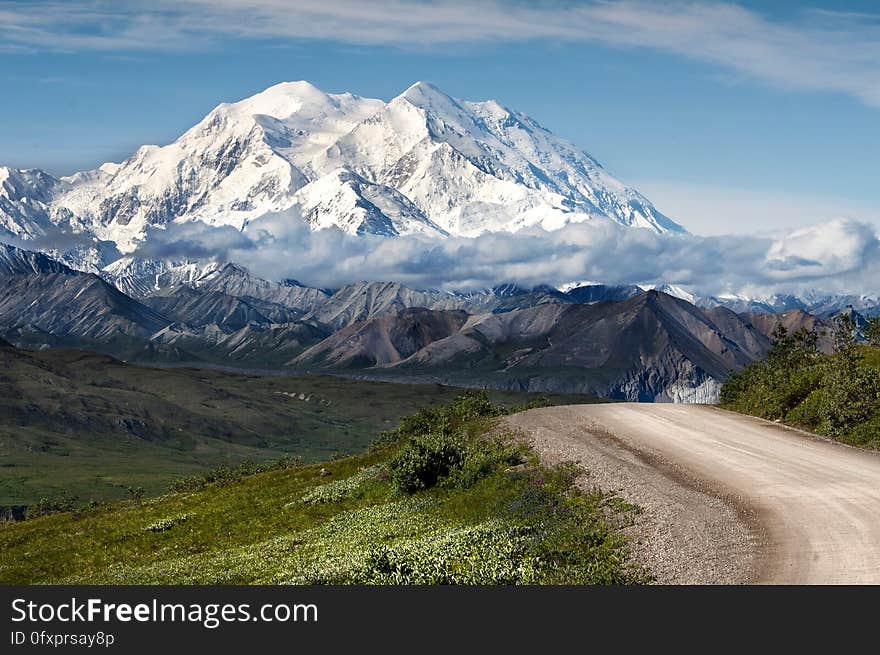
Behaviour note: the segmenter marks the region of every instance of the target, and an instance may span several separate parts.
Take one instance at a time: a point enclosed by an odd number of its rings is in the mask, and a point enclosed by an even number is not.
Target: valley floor
[[[454,399],[462,390],[433,384],[397,384],[319,376],[274,375],[192,368],[158,368],[128,364],[104,355],[74,350],[29,351],[0,347],[0,506],[32,505],[40,500],[78,504],[162,493],[175,478],[223,465],[235,465],[245,460],[265,461],[284,455],[298,457],[307,463],[363,452],[379,431],[395,427],[401,416]],[[507,406],[529,402],[536,394],[491,392],[492,400]],[[553,403],[590,402],[588,395],[550,395]]]

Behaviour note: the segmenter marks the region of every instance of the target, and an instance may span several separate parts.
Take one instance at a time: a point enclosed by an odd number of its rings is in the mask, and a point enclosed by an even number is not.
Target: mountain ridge
[[[582,285],[563,291],[546,285],[526,288],[510,283],[468,293],[412,289],[398,282],[357,282],[335,290],[309,288],[293,280],[273,282],[254,277],[242,265],[188,262],[173,266],[133,260],[112,270],[137,294],[134,298],[94,274],[76,271],[44,255],[5,245],[0,250],[0,336],[14,345],[38,349],[53,346],[93,349],[134,361],[318,372],[513,390],[591,393],[629,400],[713,401],[724,378],[765,354],[774,325],[781,322],[792,331],[804,327],[824,332],[819,344],[827,351],[833,322],[796,309],[779,314],[735,312],[720,305],[700,307],[686,290],[664,284],[647,291],[637,286]],[[849,309],[857,322],[865,319]]]
[[[452,384],[521,390],[588,393],[630,400],[712,401],[726,375],[756,360],[770,346],[767,337],[729,310],[715,310],[727,323],[721,328],[711,316],[689,303],[654,290],[623,301],[604,301],[592,304],[542,304],[497,314],[458,315],[456,323],[449,323],[449,311],[420,309],[378,316],[348,326],[306,350],[290,363],[296,368],[320,371],[334,370],[360,376],[406,380],[431,380]],[[420,348],[410,339],[402,349],[395,335],[414,333],[421,336]],[[441,330],[426,329],[430,322],[442,325]]]
[[[657,210],[644,196],[610,176],[594,158],[546,130],[537,122],[494,101],[476,102],[455,100],[427,82],[418,82],[388,102],[345,94],[327,94],[305,81],[278,84],[239,102],[220,104],[173,142],[163,146],[142,145],[128,159],[58,179],[34,168],[26,171],[0,167],[0,230],[20,239],[71,233],[115,245],[122,255],[131,255],[145,239],[148,229],[192,221],[244,230],[263,216],[284,211],[300,216],[313,230],[335,226],[349,234],[467,236],[499,231],[513,232],[536,224],[552,230],[571,222],[601,219],[662,232],[684,230]],[[100,254],[79,255],[86,271],[100,262]]]

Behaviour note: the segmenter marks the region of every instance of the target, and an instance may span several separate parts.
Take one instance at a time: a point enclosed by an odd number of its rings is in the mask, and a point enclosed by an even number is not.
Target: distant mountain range
[[[762,356],[769,346],[769,336],[778,321],[792,330],[805,327],[830,334],[833,322],[795,308],[781,313],[737,312],[719,305],[700,306],[660,289],[590,284],[562,291],[551,287],[522,288],[508,284],[478,292],[460,293],[412,289],[394,282],[359,282],[334,290],[311,288],[292,280],[274,282],[254,277],[243,267],[232,264],[148,264],[138,261],[117,268],[119,288],[97,275],[74,270],[45,255],[0,244],[0,337],[16,345],[32,348],[64,346],[96,350],[132,360],[341,374],[400,381],[426,381],[514,390],[593,393],[623,399],[690,402],[715,400],[721,382],[730,374]],[[831,347],[827,335],[821,345]]]
[[[310,371],[521,390],[575,391],[636,400],[696,401],[713,399],[726,376],[764,354],[775,322],[826,329],[829,317],[843,310],[866,315],[880,312],[878,298],[819,294],[754,298],[737,295],[702,297],[673,284],[651,287],[589,283],[525,288],[512,284],[459,292],[409,288],[397,282],[355,282],[336,289],[314,288],[294,280],[265,280],[212,251],[199,260],[148,257],[150,236],[174,224],[196,223],[254,233],[268,216],[288,211],[281,220],[298,221],[313,231],[334,227],[352,236],[376,235],[390,239],[408,235],[431,241],[540,227],[551,231],[571,223],[602,221],[661,234],[685,232],[640,194],[609,175],[594,158],[541,127],[536,121],[499,103],[458,101],[428,83],[418,82],[389,102],[343,94],[327,94],[304,81],[276,85],[250,98],[219,106],[170,145],[141,147],[129,159],[58,179],[40,170],[0,169],[0,239],[35,246],[30,249],[0,243],[0,337],[21,348],[65,346],[95,350],[132,360]]]
[[[864,295],[826,294],[814,291],[800,295],[788,294],[751,297],[740,295],[700,296],[675,285],[642,286],[634,284],[612,285],[586,282],[557,288],[545,285],[527,289],[514,284],[503,284],[487,290],[462,292],[417,291],[395,283],[382,283],[371,285],[371,293],[377,294],[377,306],[402,308],[420,306],[438,309],[464,309],[468,311],[497,311],[541,302],[588,303],[610,300],[626,300],[650,290],[656,290],[704,308],[725,307],[739,313],[755,313],[774,314],[798,310],[827,318],[851,308],[867,316],[880,315],[880,297]],[[317,289],[305,286],[294,280],[271,282],[253,277],[243,268],[234,264],[152,261],[124,258],[99,273],[102,277],[133,297],[143,297],[181,284],[203,289],[222,290],[234,295],[255,297],[289,306],[303,307],[306,312],[317,312],[314,317],[337,326],[345,322],[347,309],[339,309],[338,302],[350,293],[354,299],[367,283],[355,283],[338,290]],[[318,308],[333,294],[338,294],[331,308],[319,313]],[[341,316],[333,317],[326,313],[341,310]],[[365,314],[354,312],[353,317],[366,318]]]
[[[753,313],[778,314],[798,310],[824,317],[830,317],[851,309],[869,316],[880,314],[880,297],[868,295],[833,294],[811,291],[801,294],[775,294],[752,297],[741,295],[701,296],[692,294],[678,287],[663,285],[657,289],[703,307],[726,307],[739,313]]]
[[[233,284],[233,276],[219,274],[221,253],[207,253],[208,263],[145,260],[138,249],[148,243],[151,230],[194,222],[246,231],[259,229],[262,217],[290,210],[284,220],[303,221],[313,230],[336,227],[351,235],[421,235],[426,238],[471,237],[490,232],[515,232],[535,225],[551,230],[572,223],[601,220],[660,233],[684,232],[683,228],[657,210],[646,197],[610,176],[594,158],[546,130],[533,119],[493,101],[471,102],[454,99],[431,84],[419,81],[389,102],[347,94],[328,94],[303,81],[278,84],[240,102],[220,104],[170,145],[141,147],[128,159],[58,179],[41,170],[0,167],[0,239],[34,246],[73,269],[99,274],[130,297],[141,297],[154,290],[197,281],[212,289],[313,312],[328,294],[292,283],[250,290],[211,288],[210,275],[219,275],[220,284]],[[756,298],[737,295],[698,297],[675,285],[656,288],[703,307],[725,306],[739,312],[779,312],[797,309],[826,316],[851,306],[862,312],[878,312],[880,299],[815,293],[799,297],[784,295]],[[580,301],[629,298],[643,289],[581,284]],[[438,297],[423,306],[469,309],[459,301]],[[273,320],[287,320],[288,314],[262,304],[264,315]],[[316,319],[337,326],[347,318],[314,315]],[[413,306],[413,298],[396,303],[395,307]],[[483,307],[479,292],[473,310]],[[541,292],[549,299],[555,292],[549,288]],[[293,296],[310,293],[311,301]]]
[[[359,369],[392,379],[425,378],[449,384],[534,391],[583,392],[633,400],[704,402],[716,399],[720,380],[761,356],[768,346],[767,337],[725,308],[706,312],[665,294],[650,291],[625,301],[578,304],[549,303],[495,314],[469,315],[460,311],[414,309],[353,324],[303,352],[291,364],[298,368]],[[727,323],[723,332],[711,315],[720,312]]]

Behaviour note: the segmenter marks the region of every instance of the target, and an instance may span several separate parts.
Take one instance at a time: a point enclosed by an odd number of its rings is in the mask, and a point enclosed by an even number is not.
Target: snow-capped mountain
[[[853,310],[867,316],[880,315],[880,297],[870,295],[834,294],[813,289],[797,293],[780,293],[751,295],[731,293],[712,295],[702,295],[694,290],[667,283],[608,286],[595,282],[574,282],[558,286],[558,290],[579,302],[593,302],[610,298],[616,300],[628,298],[646,291],[655,290],[705,309],[723,307],[740,314],[781,314],[794,310],[825,318],[831,317],[842,312]]]
[[[590,156],[549,132],[529,117],[494,102],[467,102],[453,99],[432,85],[420,81],[389,102],[347,94],[327,94],[306,82],[281,83],[240,102],[220,105],[170,145],[140,147],[128,160],[58,179],[38,170],[0,169],[0,232],[28,240],[60,229],[114,244],[122,254],[132,253],[145,237],[148,227],[192,220],[244,229],[266,214],[288,210],[303,217],[313,229],[336,226],[351,234],[369,233],[390,236],[410,234],[475,236],[488,231],[515,231],[535,224],[551,230],[572,222],[601,219],[662,232],[683,230],[638,193],[612,177]]]
[[[101,276],[126,294],[135,298],[142,298],[154,291],[184,284],[192,284],[221,267],[221,263],[209,262],[199,263],[144,259],[128,256],[124,256],[104,267],[100,272]]]
[[[724,294],[704,296],[697,295],[681,287],[667,284],[657,286],[641,285],[642,290],[654,289],[683,300],[702,308],[724,307],[738,313],[780,314],[794,310],[800,310],[809,314],[824,317],[829,317],[848,310],[854,310],[869,316],[880,314],[880,298],[868,295],[831,294],[813,290],[795,294],[785,294],[779,293],[766,295]]]
[[[0,275],[9,275],[52,274],[68,272],[68,268],[61,263],[41,253],[23,250],[7,244],[0,243]]]
[[[467,102],[455,100],[430,84],[419,81],[320,154],[314,165],[319,172],[339,167],[356,172],[367,179],[397,189],[445,231],[455,235],[474,236],[489,231],[514,231],[535,224],[550,229],[595,217],[606,217],[622,224],[649,228],[659,232],[682,229],[655,209],[648,200],[609,175],[594,159],[547,131],[529,117],[510,110],[495,101]]]
[[[646,291],[655,290],[680,299],[687,301],[688,303],[695,304],[697,303],[697,297],[693,294],[679,286],[667,283],[664,283],[660,285],[640,285],[641,288]]]
[[[44,172],[36,169],[20,170],[0,167],[0,233],[4,231],[12,236],[24,239],[32,239],[44,235],[54,227],[50,215],[50,206],[53,196],[53,190],[59,186],[59,180]]]

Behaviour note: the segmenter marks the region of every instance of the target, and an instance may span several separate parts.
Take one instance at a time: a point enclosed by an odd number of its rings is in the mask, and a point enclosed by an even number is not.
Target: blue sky
[[[617,176],[643,191],[658,207],[696,233],[715,234],[804,225],[840,215],[880,223],[880,12],[875,3],[770,3],[772,10],[759,3],[595,2],[504,3],[417,2],[235,0],[166,2],[0,2],[0,79],[6,92],[0,107],[0,163],[20,167],[40,167],[61,174],[124,158],[142,143],[167,143],[221,102],[243,98],[282,80],[308,79],[322,89],[390,99],[418,79],[429,80],[453,96],[474,100],[496,98],[586,149]]]

